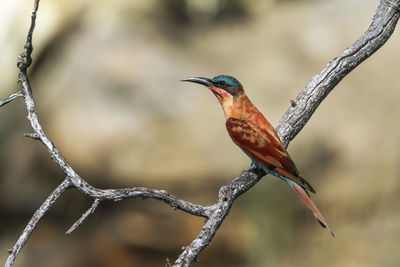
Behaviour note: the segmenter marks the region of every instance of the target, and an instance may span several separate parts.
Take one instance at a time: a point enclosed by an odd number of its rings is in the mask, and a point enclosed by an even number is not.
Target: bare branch
[[[174,209],[179,209],[190,214],[207,218],[211,212],[211,208],[191,203],[177,198],[169,194],[164,190],[160,190],[145,188],[107,189],[103,190],[93,187],[80,177],[65,160],[51,141],[45,134],[40,124],[37,116],[35,103],[27,72],[27,68],[31,65],[31,55],[33,50],[32,41],[32,37],[35,25],[36,13],[38,9],[39,0],[35,0],[34,7],[31,16],[31,25],[27,36],[27,40],[24,48],[27,50],[19,56],[17,65],[19,69],[19,80],[22,85],[22,93],[28,113],[27,117],[35,133],[25,135],[25,136],[40,140],[44,145],[52,158],[66,175],[67,179],[52,193],[35,213],[33,217],[19,238],[6,262],[6,266],[11,266],[14,262],[16,257],[24,245],[39,221],[53,204],[64,192],[69,187],[74,186],[84,194],[92,197],[96,200],[93,205],[88,214],[83,216],[79,221],[84,221],[89,214],[95,210],[96,203],[102,200],[110,200],[119,201],[126,198],[133,197],[153,198],[169,204]]]
[[[33,9],[31,13],[31,22],[29,30],[27,36],[26,42],[24,46],[25,50],[25,52],[21,54],[18,58],[17,66],[22,72],[26,72],[27,68],[31,65],[32,61],[31,55],[33,51],[32,38],[36,23],[36,16],[39,6],[39,4],[40,0],[34,0],[34,5]]]
[[[92,186],[87,183],[81,178],[79,176],[74,179],[70,178],[66,179],[69,187],[75,187],[88,196],[95,198],[95,200],[92,206],[65,234],[69,234],[82,224],[88,215],[94,212],[99,202],[105,200],[119,201],[126,198],[136,198],[134,197],[151,198],[156,199],[168,204],[174,209],[179,209],[187,213],[198,216],[208,218],[213,211],[213,206],[206,207],[188,202],[177,198],[174,196],[169,194],[164,190],[159,190],[141,187],[134,188],[112,189],[99,189]],[[39,220],[45,213],[40,212],[40,218],[32,222],[33,218],[37,217],[36,213],[41,210],[43,206],[50,208],[53,203],[52,201],[49,207],[47,203],[48,199],[54,199],[54,203],[64,192],[65,190],[55,197],[55,192],[52,193],[35,214],[22,234],[15,245],[12,253],[6,262],[10,264],[5,266],[11,266],[21,249],[28,239]]]
[[[13,265],[16,257],[37,225],[40,220],[47,212],[64,192],[72,185],[69,179],[65,179],[48,197],[44,202],[34,214],[21,235],[11,251],[9,256],[6,262],[5,267],[9,267]]]
[[[306,86],[300,93],[292,105],[282,117],[276,129],[278,134],[285,146],[296,136],[309,120],[319,105],[337,84],[350,72],[366,59],[379,49],[389,38],[393,32],[400,16],[400,0],[381,0],[373,18],[372,23],[364,34],[353,44],[342,52],[325,67],[318,75],[314,76]]]
[[[23,136],[36,140],[40,140],[40,138],[38,134],[34,133],[24,133]]]
[[[212,211],[212,206],[204,206],[191,203],[192,202],[185,201],[174,196],[169,194],[167,191],[154,189],[143,187],[126,188],[118,189],[99,189],[94,187],[90,185],[79,176],[71,180],[73,185],[84,194],[101,201],[105,200],[120,201],[127,198],[136,198],[138,197],[155,199],[165,203],[172,207],[174,210],[178,209],[190,214],[201,217],[208,218]]]
[[[23,97],[23,95],[21,91],[10,95],[5,99],[4,100],[0,100],[0,107],[1,107],[6,104],[19,97]]]
[[[207,246],[208,246],[218,229],[229,212],[235,200],[241,195],[257,183],[265,174],[264,172],[257,174],[245,171],[241,173],[241,175],[225,185],[221,187],[217,203],[214,206],[214,210],[207,222],[206,222],[197,238],[192,241],[192,243],[185,247],[184,250],[175,262],[174,266],[190,266],[191,263],[196,260],[198,254]]]
[[[94,213],[95,210],[98,206],[100,202],[100,199],[96,198],[89,209],[83,214],[82,214],[81,218],[70,227],[66,232],[66,234],[70,234],[80,226],[86,219],[90,214]]]

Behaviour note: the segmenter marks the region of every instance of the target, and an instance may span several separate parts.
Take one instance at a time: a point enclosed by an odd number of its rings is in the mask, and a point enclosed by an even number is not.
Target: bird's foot
[[[251,165],[243,170],[243,172],[253,172],[258,168],[253,162]]]
[[[258,167],[253,163],[251,165],[243,170],[243,172],[252,172],[258,175],[264,174],[262,175],[265,175],[266,174],[264,170],[263,169]]]

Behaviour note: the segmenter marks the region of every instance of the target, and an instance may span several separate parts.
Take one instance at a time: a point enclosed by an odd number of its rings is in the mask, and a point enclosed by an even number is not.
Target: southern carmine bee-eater
[[[225,75],[220,75],[211,79],[199,77],[183,79],[182,81],[197,83],[208,87],[217,98],[223,109],[226,119],[226,127],[229,134],[234,143],[242,149],[252,160],[252,167],[261,169],[268,173],[273,175],[287,182],[313,213],[318,222],[329,230],[332,235],[334,235],[329,225],[311,199],[309,195],[308,191],[315,193],[315,191],[312,187],[304,178],[300,176],[298,170],[278,136],[275,130],[258,109],[252,103],[246,95],[240,82],[233,77]]]

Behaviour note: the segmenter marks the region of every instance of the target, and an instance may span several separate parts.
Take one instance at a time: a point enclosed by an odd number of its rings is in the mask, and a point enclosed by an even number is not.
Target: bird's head
[[[217,98],[220,103],[225,111],[229,108],[234,104],[235,100],[243,91],[242,85],[240,83],[237,79],[231,76],[225,75],[220,75],[210,79],[208,78],[198,77],[183,79],[182,81],[198,83],[207,87],[212,91]]]

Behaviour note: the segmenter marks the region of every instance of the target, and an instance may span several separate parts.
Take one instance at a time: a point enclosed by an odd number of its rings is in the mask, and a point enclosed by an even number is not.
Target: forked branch
[[[115,189],[99,189],[90,185],[74,171],[44,132],[38,119],[34,100],[27,71],[32,62],[31,54],[33,50],[32,37],[35,26],[36,15],[39,5],[39,0],[35,0],[31,18],[31,23],[24,48],[25,52],[19,56],[17,65],[19,69],[19,80],[22,86],[22,91],[11,95],[6,99],[0,102],[0,107],[23,95],[28,113],[27,117],[35,133],[25,135],[40,141],[45,146],[51,157],[64,173],[66,177],[62,183],[54,190],[34,214],[11,251],[5,266],[11,266],[24,245],[40,220],[52,206],[63,194],[68,188],[75,188],[84,194],[94,199],[93,205],[82,216],[66,233],[69,234],[85,221],[87,217],[95,211],[101,201],[109,200],[118,201],[127,198],[133,198],[137,197],[158,199],[175,209],[179,209],[187,213],[207,219],[199,234],[192,243],[186,246],[175,262],[173,266],[190,266],[192,262],[196,260],[199,253],[209,244],[231,208],[235,200],[258,182],[264,174],[247,171],[243,171],[239,176],[220,188],[217,202],[210,206],[203,206],[179,199],[169,194],[164,190],[159,190],[142,187]],[[400,0],[381,0],[375,14],[371,25],[361,38],[331,61],[321,73],[313,77],[289,108],[282,118],[277,127],[277,132],[285,146],[296,136],[308,121],[319,105],[334,87],[351,71],[383,45],[388,39],[394,30],[400,15]]]

